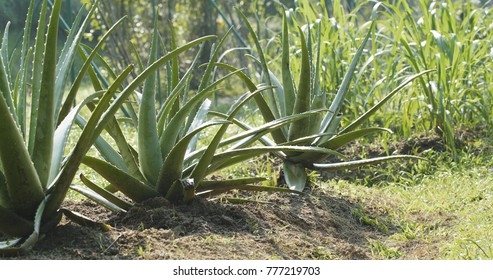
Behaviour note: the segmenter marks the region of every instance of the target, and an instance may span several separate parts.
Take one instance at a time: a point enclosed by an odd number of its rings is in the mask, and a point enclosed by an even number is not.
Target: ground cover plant
[[[162,28],[162,14],[185,11],[186,0],[137,4],[155,8],[153,16],[139,22],[140,11],[130,17],[136,29],[145,31],[136,38],[149,38],[148,42],[137,43],[123,60],[111,62],[121,50],[108,50],[116,45],[112,37],[124,21],[89,23],[97,31],[85,28],[93,13],[108,17],[113,6],[110,0],[99,6],[104,12],[83,8],[72,25],[59,18],[69,43],[57,51],[55,47],[56,19],[51,16],[44,47],[44,28],[29,36],[29,28],[16,45],[15,35],[8,26],[2,39],[0,62],[0,127],[0,224],[3,254],[14,258],[55,259],[492,259],[491,118],[491,44],[487,27],[491,21],[491,7],[485,3],[444,1],[383,3],[363,1],[293,1],[245,1],[236,12],[227,2],[206,1],[217,14],[218,36],[205,36],[188,43],[181,39],[186,25]],[[30,13],[61,13],[60,1],[31,1]],[[22,178],[39,181],[37,195],[16,195]],[[277,172],[284,168],[286,182],[293,190],[277,187]],[[405,157],[395,155],[416,156],[427,160],[386,161]],[[20,208],[17,201],[32,201],[32,206],[26,211]],[[81,39],[84,31],[99,39],[93,42]],[[30,170],[31,176],[17,176],[13,170]],[[134,59],[136,68],[124,66]],[[176,15],[177,22],[183,23],[183,15]],[[30,37],[37,37],[31,50]],[[10,155],[27,155],[19,160]],[[351,163],[359,168],[346,170]],[[360,168],[362,163],[378,163]],[[165,10],[175,3],[176,10]],[[40,163],[50,163],[46,169]]]

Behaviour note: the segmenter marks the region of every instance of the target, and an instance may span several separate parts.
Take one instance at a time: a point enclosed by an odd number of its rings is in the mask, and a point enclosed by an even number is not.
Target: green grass
[[[493,241],[493,176],[489,155],[471,156],[463,156],[460,164],[448,160],[449,154],[439,154],[432,158],[427,174],[415,176],[414,181],[409,179],[383,182],[377,186],[369,187],[360,183],[334,180],[321,184],[323,188],[327,188],[343,196],[357,201],[365,210],[359,210],[353,213],[363,223],[382,232],[382,225],[389,224],[393,225],[383,240],[369,240],[369,245],[375,257],[387,259],[397,258],[410,259],[493,259],[493,249],[491,245]],[[368,217],[365,211],[374,212],[373,217]],[[381,173],[387,172],[384,168]]]

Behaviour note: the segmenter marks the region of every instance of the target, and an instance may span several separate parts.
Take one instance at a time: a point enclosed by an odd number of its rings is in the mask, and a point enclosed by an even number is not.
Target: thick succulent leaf
[[[262,95],[255,95],[254,99],[260,111],[265,122],[270,122],[276,119],[271,109],[265,100]],[[246,85],[250,92],[255,92],[259,89],[257,87],[249,77],[242,72],[238,72],[238,69],[230,65],[221,63],[216,63],[217,66],[228,70],[236,73],[236,74]],[[282,143],[287,141],[287,137],[283,133],[281,129],[271,132],[273,138],[276,143]]]
[[[269,72],[266,59],[260,42],[256,33],[251,25],[248,20],[248,19],[240,9],[236,8],[239,13],[253,40],[255,45],[262,68],[263,76],[266,80],[267,86],[272,86],[272,83],[270,79]],[[268,103],[275,119],[280,117],[279,108],[276,102],[276,98],[274,97],[273,88],[267,90]]]
[[[231,121],[236,125],[246,131],[250,131],[254,130],[254,128],[247,124],[235,118],[229,121]],[[260,142],[266,146],[273,146],[277,144],[269,138],[264,136],[265,137],[260,138]],[[218,112],[212,111],[208,113],[211,115],[216,116],[217,116],[225,119],[229,117],[225,114]],[[237,140],[229,140],[232,138],[229,138],[224,140],[221,142],[225,145],[235,141]]]
[[[258,192],[269,192],[288,193],[303,194],[302,192],[292,189],[276,187],[269,186],[249,185],[242,185],[240,186],[232,186],[218,187],[214,187],[209,190],[201,192],[197,192],[197,196],[211,197],[215,196],[234,190],[241,190],[253,192],[253,191]],[[251,202],[256,202],[254,201],[248,201]]]
[[[356,120],[342,130],[340,133],[348,132],[353,130],[364,122],[379,109],[392,97],[401,90],[414,80],[421,77],[422,76],[433,71],[434,70],[428,70],[411,76],[404,81],[391,92],[376,104],[370,109],[362,115]]]
[[[216,60],[220,50],[227,38],[233,28],[232,27],[228,29],[228,30],[217,44],[215,45],[214,50],[211,56],[203,75],[199,86],[198,91],[202,91],[204,89],[209,85],[212,75],[213,71],[216,67],[214,63]]]
[[[99,222],[95,221],[92,219],[84,215],[70,210],[65,208],[61,208],[59,213],[61,213],[71,221],[76,223],[82,226],[87,227],[99,228],[105,231],[111,231],[113,228],[109,225]]]
[[[33,67],[32,71],[32,75],[31,106],[31,113],[29,135],[29,141],[28,145],[29,151],[32,157],[36,139],[35,135],[37,134],[38,123],[37,121],[38,113],[41,87],[43,68],[44,52],[45,38],[44,36],[45,30],[48,1],[47,0],[43,0],[37,28],[34,50]]]
[[[32,57],[32,49],[29,49],[23,62],[17,76],[14,88],[14,103],[16,104],[17,108],[16,112],[17,116],[18,125],[25,140],[27,141],[27,90],[29,82],[28,81],[28,76],[30,69],[29,64]]]
[[[61,213],[57,213],[52,217],[44,217],[44,211],[47,203],[47,199],[43,199],[40,203],[35,213],[33,226],[31,227],[31,231],[21,237],[29,236],[27,238],[23,239],[17,244],[22,243],[17,247],[9,247],[4,249],[0,249],[0,255],[17,255],[26,253],[32,250],[32,249],[39,239],[42,231],[46,231],[57,225],[61,219]]]
[[[71,67],[75,60],[78,45],[85,31],[93,19],[92,16],[98,5],[99,0],[95,0],[88,13],[84,7],[81,7],[67,36],[65,44],[61,51],[59,60],[56,66],[55,93],[55,118],[58,119],[58,114],[62,105],[62,102],[65,91],[64,90]],[[85,20],[81,23],[84,14],[85,16]]]
[[[102,119],[102,117],[108,107],[116,111],[115,107],[110,107],[109,103],[125,78],[129,75],[133,68],[132,66],[128,66],[123,72],[114,82],[102,97],[97,106],[92,113],[75,146],[67,157],[67,158],[61,170],[54,180],[52,184],[49,188],[51,192],[50,199],[46,208],[46,212],[51,215],[58,211],[62,202],[65,198],[66,194],[84,156],[99,136],[102,131],[109,121],[114,116],[114,112]],[[120,105],[121,103],[117,104],[112,105]]]
[[[11,23],[9,22],[8,21],[4,29],[3,38],[0,45],[0,55],[5,62],[7,63],[9,60],[9,49],[8,51],[9,43],[9,32]],[[7,69],[7,75],[9,80],[11,80],[10,71],[10,70],[7,66],[6,71]]]
[[[298,163],[293,163],[289,161],[283,161],[283,172],[285,181],[289,189],[299,191],[303,191],[307,183],[307,176],[305,168],[302,164]]]
[[[373,133],[381,132],[385,132],[392,133],[392,131],[388,129],[384,128],[367,128],[359,130],[353,131],[338,135],[325,142],[319,145],[322,147],[330,149],[337,149],[353,141],[366,136]]]
[[[129,210],[132,205],[124,200],[119,198],[104,188],[101,187],[91,181],[82,174],[80,176],[81,181],[91,190],[118,207],[125,210]]]
[[[126,163],[121,155],[102,137],[98,136],[94,144],[94,145],[103,158],[108,162],[120,169],[128,173],[129,173]],[[88,122],[80,116],[76,116],[76,123],[83,129]]]
[[[249,177],[247,178],[240,178],[225,180],[203,180],[200,182],[198,184],[196,191],[199,192],[217,189],[221,189],[225,188],[245,186],[247,185],[251,185],[257,183],[263,182],[268,180],[268,178],[254,177]]]
[[[311,104],[311,69],[310,60],[308,52],[308,48],[306,43],[305,36],[300,27],[299,31],[300,33],[301,43],[302,57],[300,74],[300,78],[298,86],[298,92],[296,96],[295,105],[294,104],[293,114],[297,114],[306,112],[310,110]],[[310,118],[306,118],[295,121],[291,124],[289,128],[288,141],[296,140],[296,139],[308,136],[310,132]]]
[[[261,140],[264,135],[273,131],[281,127],[297,121],[299,120],[308,118],[313,115],[322,113],[320,111],[308,111],[310,112],[305,112],[280,118],[255,128],[252,128],[244,132],[229,138],[222,141],[221,145],[225,145],[231,143],[238,142],[229,150],[247,146],[253,143],[258,140]],[[272,146],[271,144],[267,146]]]
[[[123,21],[126,18],[122,18],[109,29],[101,38],[98,43],[91,52],[87,58],[84,58],[84,63],[79,71],[76,78],[72,84],[72,86],[60,110],[58,118],[58,122],[61,122],[69,112],[75,99],[81,85],[84,77],[91,65],[98,51],[101,49],[109,35],[113,33],[116,29]],[[100,88],[96,90],[101,90]]]
[[[5,177],[3,174],[3,172],[0,167],[0,207],[8,208],[9,209],[12,207],[9,195],[8,193],[7,184]]]
[[[33,16],[35,1],[30,1],[30,2],[24,28],[22,42],[22,47],[20,57],[20,62],[21,68],[18,73],[17,82],[16,80],[17,85],[14,89],[15,93],[14,96],[17,96],[17,115],[19,126],[24,137],[25,141],[27,141],[27,96],[28,78],[30,69],[29,64],[32,60],[33,51],[30,44],[32,27]]]
[[[34,212],[40,202],[44,197],[42,186],[36,171],[30,157],[21,134],[6,103],[4,98],[0,96],[0,158],[6,179],[8,192],[11,200],[14,211],[27,218],[32,218]]]
[[[175,88],[179,81],[179,63],[178,56],[175,56],[171,58],[171,89]],[[171,39],[171,49],[174,50],[177,48],[175,30],[172,24],[170,24],[170,28],[171,32],[170,31]],[[174,114],[178,111],[181,106],[180,105],[180,100],[176,99],[173,104],[172,109],[170,113],[170,118],[174,117]]]
[[[320,132],[322,133],[327,132],[327,130],[335,120],[341,108],[349,88],[350,83],[354,74],[358,61],[362,54],[371,35],[375,22],[372,22],[370,29],[352,60],[348,69],[344,77],[341,85],[336,95],[329,108],[329,111],[322,123]],[[328,139],[325,137],[321,137],[316,144],[324,142]]]
[[[159,178],[157,188],[160,194],[166,195],[170,189],[173,184],[178,180],[182,178],[186,151],[189,144],[192,139],[199,133],[206,128],[215,125],[219,125],[227,123],[226,121],[216,121],[210,122],[204,124],[188,134],[179,141],[173,148],[170,152],[168,156],[165,160],[161,170],[159,174]]]
[[[0,206],[0,232],[12,236],[19,237],[23,237],[27,236],[33,232],[34,226],[33,222],[25,218],[20,216],[13,211],[6,208]]]
[[[153,187],[149,186],[142,182],[138,180],[112,165],[106,162],[92,157],[86,156],[82,161],[83,164],[89,167],[95,171],[99,174],[124,194],[134,201],[139,202],[155,197],[159,196],[159,193],[154,190]]]
[[[394,160],[405,159],[413,159],[424,160],[424,158],[419,157],[415,156],[405,155],[393,155],[395,156],[377,157],[377,158],[358,160],[345,162],[335,163],[315,163],[307,166],[308,169],[322,171],[334,171],[347,169],[356,168],[368,165],[381,163]]]
[[[3,56],[0,55],[0,95],[5,101],[11,114],[14,116],[16,116],[14,109],[15,109],[13,102],[11,89],[10,88],[10,84],[7,72],[7,64],[6,66],[7,61],[4,61]]]
[[[212,103],[213,102],[208,99],[206,99],[201,105],[198,110],[186,134],[190,133],[198,128],[203,125],[206,121],[210,107],[211,107]],[[196,149],[198,141],[200,135],[199,134],[194,136],[187,148],[186,154],[188,154]]]
[[[285,112],[286,116],[291,115],[293,112],[294,107],[296,98],[294,82],[291,71],[290,66],[290,61],[291,57],[290,53],[289,36],[289,29],[286,14],[284,11],[283,16],[283,20],[282,43],[282,68],[281,66],[282,74],[282,79],[284,91],[284,96]]]
[[[216,154],[213,159],[210,166],[207,171],[208,174],[218,170],[238,163],[262,154],[273,152],[282,151],[287,153],[290,152],[297,152],[302,153],[311,152],[330,155],[342,156],[341,154],[335,151],[323,148],[318,147],[296,146],[277,146],[273,147],[252,147],[233,150],[220,153]]]
[[[145,80],[143,92],[140,106],[138,122],[138,145],[139,161],[142,172],[147,181],[154,185],[158,184],[157,183],[159,172],[163,164],[163,159],[161,155],[161,151],[158,134],[155,102],[156,98],[156,89],[157,73],[153,73]],[[148,64],[149,66],[157,60],[159,50],[158,37],[158,31],[157,16],[154,22],[154,30],[152,38],[152,44]]]
[[[384,128],[368,128],[346,133],[332,137],[327,141],[319,145],[319,147],[335,150],[355,140],[366,136],[367,135],[378,132],[386,132],[393,133],[389,130]],[[289,157],[291,161],[295,162],[299,162],[307,164],[317,163],[325,159],[328,155],[320,153],[315,153],[307,152],[301,154]],[[344,157],[342,154],[341,156],[343,159]]]
[[[212,140],[209,144],[204,153],[198,162],[195,166],[192,172],[191,176],[197,185],[206,176],[209,165],[212,161],[223,136],[226,132],[229,126],[229,122],[228,124],[223,124]],[[229,121],[235,118],[235,116],[246,102],[248,102],[251,98],[260,93],[267,88],[262,88],[252,93],[246,94],[239,98],[231,107],[228,113],[229,117],[225,120]]]
[[[218,147],[223,147],[227,145],[235,144],[227,150],[232,150],[248,146],[258,140],[266,146],[273,146],[277,145],[264,135],[271,132],[282,126],[301,118],[309,117],[310,115],[319,113],[319,111],[312,111],[296,115],[280,118],[271,122],[255,128],[253,128],[242,122],[234,118],[230,118],[231,121],[246,131],[221,141]],[[206,148],[197,150],[189,154],[186,160],[190,162],[201,156]],[[228,120],[228,115],[215,112],[212,114]],[[282,151],[276,151],[275,154],[284,159],[285,155]]]
[[[270,122],[276,119],[274,116],[274,114],[262,95],[258,94],[253,97],[260,111],[265,122]],[[256,85],[252,81],[246,74],[242,72],[238,72],[238,69],[230,65],[221,63],[216,63],[217,66],[228,70],[236,73],[236,74],[242,81],[247,87],[250,92],[256,92],[258,89]],[[287,138],[284,134],[281,129],[272,131],[272,137],[276,143],[283,143],[287,141]]]
[[[210,95],[215,92],[215,87],[220,83],[226,80],[231,76],[235,74],[235,72],[232,72],[219,79],[212,84],[207,87],[201,92],[198,93],[187,102],[183,104],[183,107],[179,109],[164,130],[161,136],[160,140],[161,150],[163,158],[167,158],[169,153],[174,146],[177,140],[180,130],[184,124],[191,111],[198,103],[202,101]]]
[[[53,146],[52,158],[51,160],[52,162],[49,176],[48,185],[50,185],[53,181],[60,170],[62,163],[64,152],[69,134],[71,128],[74,122],[80,111],[87,103],[92,102],[103,94],[101,93],[96,93],[85,98],[84,100],[71,110],[71,111],[60,124],[57,128],[55,132]]]
[[[158,124],[158,135],[162,136],[162,135],[168,121],[170,121],[169,115],[175,103],[175,100],[180,97],[180,93],[186,89],[191,80],[194,68],[189,67],[187,71],[183,76],[178,83],[173,89],[168,96],[161,107],[161,109],[158,114],[159,121]]]
[[[83,195],[91,200],[113,212],[126,212],[126,210],[119,207],[103,197],[96,192],[90,189],[75,185],[71,185],[70,188],[75,191]],[[113,195],[115,198],[119,199],[119,198]]]
[[[321,29],[320,23],[316,23],[317,30],[317,44],[316,48],[317,56],[317,60],[315,61],[312,86],[312,101],[311,109],[321,109],[326,108],[326,99],[327,99],[325,90],[321,91],[320,87],[321,73],[321,46],[322,42],[321,35]],[[317,134],[320,130],[320,125],[323,120],[323,115],[316,115],[311,117],[310,122],[310,134]]]
[[[113,164],[123,170],[128,172],[133,176],[144,181],[144,178],[138,166],[137,158],[134,154],[134,149],[130,146],[118,124],[117,118],[112,118],[106,128],[106,130],[116,143],[117,147],[126,166],[127,167],[122,167],[121,162],[116,162],[119,161],[118,157],[114,157],[116,161],[109,161]],[[115,153],[111,149],[107,149],[108,145],[104,145],[103,141],[99,135],[95,143],[97,148],[101,152],[103,157],[107,159]],[[95,90],[102,90],[103,88],[100,83],[98,76],[95,71],[96,67],[94,66],[87,69]],[[88,61],[87,57],[83,51],[81,50],[80,54],[84,61]],[[105,70],[109,72],[111,77],[115,75],[110,68],[106,65]],[[88,104],[90,111],[94,110],[94,105]],[[133,115],[132,110],[128,110],[132,117]],[[124,89],[121,82],[119,88]],[[67,104],[69,109],[72,104]],[[96,54],[93,50],[90,54]],[[109,153],[104,153],[106,149]],[[81,124],[78,120],[79,127]],[[106,83],[103,79],[104,85]],[[134,121],[135,124],[138,123]],[[115,80],[117,79],[116,75]]]
[[[40,100],[38,106],[38,112],[36,121],[37,125],[37,132],[34,136],[35,138],[32,159],[40,180],[45,189],[48,183],[51,164],[54,134],[55,130],[55,89],[58,31],[59,16],[61,7],[62,0],[56,0],[53,6],[47,33],[45,48],[45,55],[43,63],[43,71],[40,92]]]

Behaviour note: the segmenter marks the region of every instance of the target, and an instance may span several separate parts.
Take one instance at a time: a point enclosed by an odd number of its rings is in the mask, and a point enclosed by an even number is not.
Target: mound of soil
[[[281,194],[262,195],[254,198],[264,202],[236,204],[218,200],[214,201],[199,199],[188,205],[175,206],[160,197],[135,206],[126,213],[114,214],[89,201],[75,202],[68,202],[65,207],[83,214],[91,218],[111,225],[115,230],[109,231],[77,225],[64,219],[58,227],[46,235],[29,254],[15,257],[19,259],[368,259],[372,257],[368,244],[369,239],[374,240],[383,238],[383,233],[377,229],[362,223],[353,214],[360,206],[343,198],[329,195],[325,192],[312,192],[305,195]]]

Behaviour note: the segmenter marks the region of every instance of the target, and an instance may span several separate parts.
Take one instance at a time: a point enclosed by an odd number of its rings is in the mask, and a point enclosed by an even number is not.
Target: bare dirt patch
[[[226,202],[199,199],[188,205],[173,206],[164,199],[158,198],[134,207],[125,214],[113,214],[89,201],[69,202],[64,206],[94,219],[111,225],[115,230],[106,232],[96,228],[84,227],[65,220],[55,229],[47,234],[29,254],[16,257],[20,259],[371,259],[372,255],[367,241],[381,239],[386,236],[377,228],[361,222],[353,213],[355,209],[362,209],[359,205],[340,197],[330,195],[324,192],[311,193],[304,195],[280,194],[263,195],[256,198],[267,203],[248,203],[239,205]]]

